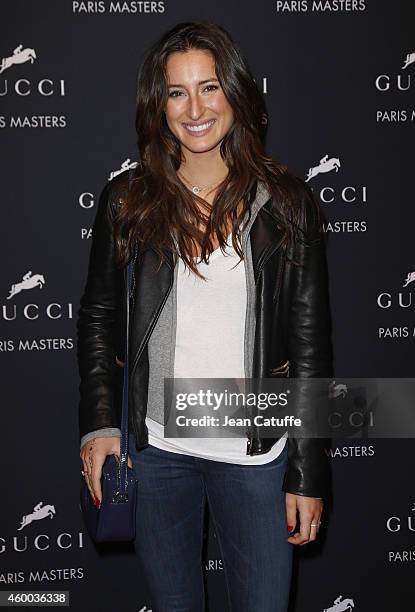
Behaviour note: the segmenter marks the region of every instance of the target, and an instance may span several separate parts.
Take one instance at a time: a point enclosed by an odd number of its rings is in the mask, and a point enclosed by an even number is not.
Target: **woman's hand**
[[[289,531],[295,527],[297,520],[297,509],[299,513],[300,525],[300,531],[287,538],[289,543],[301,545],[316,540],[320,525],[320,519],[323,508],[323,499],[286,493],[286,505],[287,523]]]
[[[120,458],[120,442],[121,438],[118,436],[112,436],[110,437],[97,437],[86,442],[81,448],[80,453],[80,457],[83,463],[84,477],[92,498],[97,508],[101,505],[102,498],[101,483],[102,467],[105,461],[107,455],[115,454]],[[129,467],[133,467],[130,455],[128,455],[127,463]]]

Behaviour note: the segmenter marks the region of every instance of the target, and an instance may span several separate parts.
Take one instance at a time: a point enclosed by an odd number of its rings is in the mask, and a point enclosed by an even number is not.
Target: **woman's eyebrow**
[[[214,81],[219,82],[218,79],[214,78],[210,78],[210,79],[203,80],[198,82],[198,85],[201,85],[210,82]],[[170,84],[167,86],[172,87],[181,87],[185,88],[185,86],[181,84]]]

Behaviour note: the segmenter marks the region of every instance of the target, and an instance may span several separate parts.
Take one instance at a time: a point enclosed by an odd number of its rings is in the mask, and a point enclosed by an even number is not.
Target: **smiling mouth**
[[[194,136],[199,136],[203,135],[208,132],[211,127],[212,127],[216,120],[217,119],[213,119],[198,125],[182,124],[188,133]]]

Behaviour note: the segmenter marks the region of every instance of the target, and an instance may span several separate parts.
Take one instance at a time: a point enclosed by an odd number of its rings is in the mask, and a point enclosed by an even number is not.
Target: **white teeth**
[[[186,128],[191,131],[197,132],[205,130],[213,124],[214,120],[211,121],[206,123],[199,126],[195,126],[185,125]]]

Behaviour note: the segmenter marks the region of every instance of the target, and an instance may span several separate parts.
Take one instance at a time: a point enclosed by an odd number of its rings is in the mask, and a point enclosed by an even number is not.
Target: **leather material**
[[[306,231],[307,241],[321,237],[312,247],[297,241],[287,249],[281,247],[283,235],[273,211],[272,198],[261,207],[250,230],[250,239],[256,289],[256,327],[252,378],[262,378],[281,375],[304,378],[333,376],[332,364],[331,317],[329,303],[328,276],[324,238],[319,232],[312,192],[305,182],[298,179],[301,202],[301,227]],[[119,418],[114,409],[114,395],[119,367],[115,362],[116,353],[122,351],[122,321],[118,320],[125,308],[123,301],[125,275],[115,269],[112,221],[116,208],[116,194],[128,179],[128,172],[124,172],[108,183],[101,196],[93,229],[93,238],[87,282],[78,316],[78,361],[81,375],[79,416],[80,436],[103,427],[119,427]],[[174,262],[172,253],[166,252],[166,261],[159,267],[158,255],[150,247],[142,255],[143,259],[133,267],[135,280],[129,342],[129,393],[130,429],[134,432],[137,450],[148,445],[148,433],[145,423],[148,383],[148,362],[147,341],[173,285]],[[284,491],[314,497],[327,497],[330,489],[329,459],[325,452],[330,440],[315,438],[306,439],[288,438],[288,465],[283,484]],[[253,425],[248,431],[247,454],[266,453],[277,439],[261,438]],[[296,413],[301,418],[305,403]],[[296,266],[291,263],[292,259],[304,265]]]

